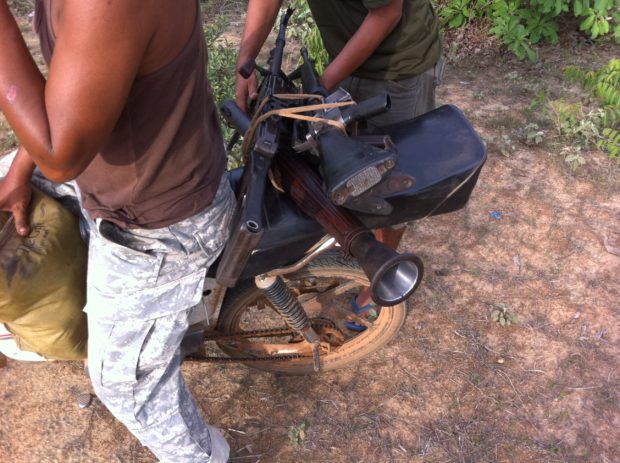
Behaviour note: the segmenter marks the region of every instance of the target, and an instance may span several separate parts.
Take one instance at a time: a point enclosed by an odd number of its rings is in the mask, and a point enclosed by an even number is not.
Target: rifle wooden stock
[[[420,283],[423,272],[423,264],[417,256],[408,253],[400,254],[376,240],[373,234],[350,212],[332,203],[322,189],[320,177],[307,165],[294,155],[281,155],[276,157],[275,164],[284,187],[298,207],[321,224],[340,244],[345,250],[357,259],[370,281],[372,299],[381,306],[392,306],[401,302],[411,295]]]
[[[350,252],[352,241],[358,236],[364,234],[372,234],[351,212],[334,204],[323,191],[320,177],[308,165],[293,154],[289,155],[285,154],[276,157],[275,164],[280,176],[281,184],[301,210],[321,224],[339,243],[346,252]]]

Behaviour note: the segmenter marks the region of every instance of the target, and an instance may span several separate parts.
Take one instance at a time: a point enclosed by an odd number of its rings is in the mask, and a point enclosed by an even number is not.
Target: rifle
[[[269,171],[273,167],[274,175],[299,207],[316,220],[336,239],[346,252],[357,258],[370,280],[373,299],[381,305],[395,305],[410,295],[418,281],[420,260],[411,254],[399,254],[376,240],[373,235],[344,205],[358,209],[372,207],[372,212],[389,213],[391,209],[383,200],[367,202],[359,201],[363,194],[380,183],[395,166],[396,149],[387,140],[382,148],[348,136],[344,131],[347,125],[389,109],[389,95],[379,95],[361,104],[355,105],[346,92],[338,91],[330,96],[323,86],[305,47],[301,52],[303,61],[300,67],[287,76],[281,70],[286,28],[293,10],[288,9],[281,19],[278,35],[268,71],[257,67],[253,61],[246,63],[240,71],[245,79],[256,68],[263,77],[252,120],[232,101],[223,104],[222,113],[227,122],[239,132],[245,134],[244,147],[248,151],[243,176],[237,194],[238,202],[229,241],[223,253],[216,277],[219,283],[230,287],[236,284],[252,252],[260,241],[264,230],[262,219],[264,193]],[[318,155],[318,172],[303,161],[296,153],[313,152]],[[302,110],[286,111],[301,107],[314,116],[299,117]],[[302,79],[301,95],[293,82],[297,78]],[[285,121],[282,114],[298,116]],[[412,180],[404,186],[411,186]]]

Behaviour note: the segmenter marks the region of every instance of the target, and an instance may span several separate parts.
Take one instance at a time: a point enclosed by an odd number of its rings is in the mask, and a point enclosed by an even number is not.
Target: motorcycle
[[[407,300],[423,280],[423,262],[411,253],[400,254],[377,241],[371,231],[462,209],[468,201],[487,156],[485,146],[460,109],[448,104],[414,119],[374,133],[359,130],[363,120],[390,108],[389,95],[380,95],[358,104],[342,88],[329,94],[323,87],[305,48],[301,50],[302,64],[288,76],[281,70],[286,28],[293,10],[288,10],[282,17],[275,46],[266,69],[249,62],[239,71],[246,76],[256,71],[262,75],[258,99],[249,117],[231,100],[221,106],[222,116],[236,131],[229,148],[243,136],[242,153],[245,165],[227,173],[238,199],[228,242],[218,261],[209,270],[204,286],[203,311],[194,310],[192,324],[181,345],[187,362],[241,362],[253,368],[284,374],[308,374],[346,367],[370,355],[396,337],[408,314]],[[370,286],[373,301],[381,308],[373,321],[351,313],[350,302],[362,288]],[[346,322],[353,319],[363,330],[350,330]],[[214,343],[226,356],[212,354]]]
[[[423,263],[415,254],[399,254],[377,241],[371,231],[458,210],[466,205],[486,159],[485,146],[460,110],[447,104],[415,119],[385,129],[380,133],[360,132],[358,122],[390,108],[389,95],[381,95],[356,104],[343,89],[329,94],[323,87],[305,48],[301,50],[302,65],[287,76],[281,68],[290,8],[281,18],[278,36],[266,70],[249,61],[240,71],[246,78],[255,70],[262,75],[258,99],[249,117],[231,100],[221,106],[222,116],[236,131],[229,148],[243,135],[242,152],[246,165],[228,173],[238,199],[229,241],[222,255],[209,272],[205,285],[205,301],[210,310],[206,321],[188,334],[185,345],[191,360],[210,362],[239,361],[258,369],[287,374],[306,374],[346,367],[378,350],[396,336],[407,315],[407,300],[419,285],[423,275]],[[374,322],[351,314],[350,301],[365,286],[370,286],[373,300],[382,308]],[[205,343],[214,342],[228,357],[206,357]],[[352,317],[364,331],[351,331],[345,322]]]

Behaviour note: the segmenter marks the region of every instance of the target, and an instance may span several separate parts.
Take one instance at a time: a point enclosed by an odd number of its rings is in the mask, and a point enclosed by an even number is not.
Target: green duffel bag
[[[15,336],[19,349],[34,352],[48,359],[74,360],[86,358],[87,331],[86,316],[83,310],[86,299],[86,271],[87,249],[81,238],[77,219],[58,202],[34,189],[30,209],[31,233],[26,237],[21,237],[16,232],[12,215],[6,212],[0,212],[0,319]]]

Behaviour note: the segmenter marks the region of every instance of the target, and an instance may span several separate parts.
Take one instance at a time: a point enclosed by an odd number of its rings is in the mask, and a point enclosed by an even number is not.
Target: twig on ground
[[[243,431],[238,430],[231,428],[229,428],[226,430],[237,433],[244,435],[248,434],[247,433]]]

